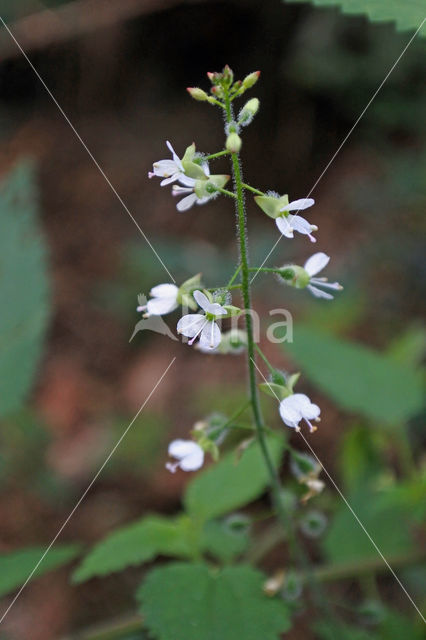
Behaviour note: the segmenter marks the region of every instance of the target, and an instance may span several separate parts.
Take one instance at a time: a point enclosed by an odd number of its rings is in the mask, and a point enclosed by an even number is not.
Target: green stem
[[[209,155],[203,157],[203,160],[207,161],[211,160],[227,155],[231,154],[230,153],[228,150],[224,150],[213,154],[209,154]]]
[[[234,285],[230,285],[232,286],[226,285],[224,288],[223,286],[217,287],[211,287],[206,290],[213,292],[218,290],[219,289],[225,289],[223,288],[230,290],[237,289],[241,289],[242,285],[240,284],[236,284]]]
[[[258,345],[255,345],[255,348],[257,352],[262,359],[265,363],[271,373],[273,373],[275,372],[275,368],[271,365],[269,361],[264,354]]]
[[[217,186],[216,191],[217,191],[221,193],[230,197],[235,198],[237,197],[234,193],[228,190],[218,187]]]
[[[239,265],[231,278],[228,283],[227,288],[229,288],[233,283],[237,277],[240,272],[241,268],[241,264],[239,264]]]
[[[266,195],[263,192],[245,183],[242,183],[243,188],[252,192],[258,195],[262,196]]]
[[[264,426],[260,405],[256,381],[255,348],[251,310],[251,294],[249,272],[248,246],[246,227],[246,220],[244,204],[244,191],[239,157],[239,153],[231,153],[232,169],[236,193],[236,212],[240,259],[242,292],[245,311],[245,321],[247,333],[247,357],[250,399],[258,440],[262,455],[270,477],[271,485],[277,512],[286,530],[290,541],[290,529],[287,514],[281,500],[281,484],[266,442]],[[225,97],[226,119],[228,124],[233,120],[232,111],[229,97],[227,93]]]
[[[256,272],[275,273],[280,273],[284,270],[281,268],[272,268],[254,267],[249,269],[250,272]]]

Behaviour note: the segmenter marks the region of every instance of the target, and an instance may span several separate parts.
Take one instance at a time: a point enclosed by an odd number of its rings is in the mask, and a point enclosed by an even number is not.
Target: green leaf
[[[181,557],[187,557],[191,555],[191,550],[188,545],[186,532],[188,524],[186,519],[169,519],[158,516],[149,516],[115,531],[94,547],[74,573],[72,577],[73,582],[79,583],[96,576],[103,576],[123,569],[132,565],[138,565],[151,560],[160,554]]]
[[[152,571],[138,593],[138,598],[141,602],[141,610],[148,628],[157,640],[234,640],[240,637],[246,640],[278,640],[281,633],[287,630],[290,625],[288,610],[283,602],[269,598],[262,591],[262,585],[266,577],[258,571],[246,566],[230,567],[218,572],[210,571],[207,566],[178,563]]]
[[[343,13],[350,15],[365,15],[373,22],[395,22],[396,29],[401,31],[408,30],[417,30],[425,17],[425,9],[423,0],[406,0],[402,3],[401,0],[310,0],[315,6],[323,8],[328,7],[339,7]],[[308,0],[283,0],[290,3],[297,2],[305,2]],[[425,36],[426,30],[421,30],[419,34]]]
[[[0,597],[22,586],[28,577],[42,557],[46,550],[45,547],[32,547],[0,555]],[[80,547],[77,545],[55,545],[47,554],[34,573],[31,580],[68,563],[76,557],[80,552]]]
[[[360,414],[368,418],[393,425],[406,419],[421,410],[423,402],[422,381],[418,372],[362,345],[333,337],[310,327],[301,325],[295,330],[294,341],[285,345],[285,348],[302,368],[304,374],[322,391],[327,394],[343,409]]]
[[[0,317],[0,417],[20,408],[31,386],[39,359],[42,351],[48,322],[50,297],[47,272],[46,245],[38,224],[38,211],[34,172],[31,164],[22,164],[12,171],[0,186],[0,298],[3,302]]]
[[[219,463],[211,467],[194,478],[187,486],[184,498],[185,507],[195,519],[203,521],[215,518],[247,504],[261,495],[269,483],[269,475],[257,442],[251,445],[238,461],[234,453],[226,454]],[[276,435],[268,438],[267,443],[275,465],[279,466],[284,446],[284,437]]]
[[[224,522],[214,520],[206,523],[202,532],[201,537],[200,545],[203,551],[207,551],[221,561],[228,562],[245,551],[249,542],[249,537],[247,529],[240,531],[234,531]]]
[[[420,640],[424,639],[424,627],[422,622],[419,617],[416,616],[415,621],[395,611],[388,611],[386,617],[379,627],[378,634],[380,640],[402,640],[400,639]]]
[[[386,558],[393,556],[410,552],[413,548],[413,541],[410,524],[411,519],[411,504],[405,505],[401,503],[398,492],[392,489],[387,491],[381,492],[366,488],[348,497],[348,502],[377,546]],[[377,557],[377,551],[366,534],[345,504],[341,504],[330,525],[327,533],[323,541],[323,549],[328,559],[335,564],[367,560]]]

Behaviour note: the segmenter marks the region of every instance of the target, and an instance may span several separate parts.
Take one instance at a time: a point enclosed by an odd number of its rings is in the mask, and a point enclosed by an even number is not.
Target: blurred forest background
[[[136,295],[170,279],[6,30],[0,29],[0,295],[0,592],[3,611],[171,360],[178,359],[66,527],[50,557],[50,568],[77,560],[81,545],[89,546],[117,527],[148,512],[176,512],[187,475],[164,470],[169,439],[187,434],[193,423],[214,409],[231,412],[245,392],[243,359],[208,357],[146,330],[129,342],[136,320]],[[363,16],[345,17],[337,10],[271,1],[192,2],[135,0],[127,2],[2,0],[2,15],[85,143],[178,282],[202,270],[208,287],[226,281],[236,263],[233,203],[224,199],[178,215],[169,191],[146,179],[153,161],[167,156],[165,140],[170,140],[179,154],[194,140],[201,151],[216,152],[222,143],[222,123],[214,109],[189,99],[185,86],[208,86],[205,74],[229,64],[239,78],[260,68],[261,79],[251,94],[260,98],[262,108],[244,138],[243,158],[246,180],[261,189],[274,189],[295,199],[306,196],[413,33],[396,31],[392,23],[372,24]],[[296,341],[284,349],[266,342],[261,347],[279,368],[303,371],[303,387],[322,408],[323,421],[311,444],[350,499],[388,559],[412,554],[397,570],[416,602],[425,594],[426,573],[420,564],[425,495],[418,371],[425,339],[421,325],[424,298],[422,240],[426,159],[424,41],[420,36],[411,45],[315,189],[312,222],[319,225],[317,249],[333,256],[327,273],[346,287],[333,303],[315,300],[260,276],[255,283],[255,307],[267,320],[269,309],[284,306],[294,313]],[[0,627],[3,640],[52,640],[133,611],[133,592],[144,570],[136,568],[76,586],[70,585],[70,565],[39,577],[27,587]],[[330,484],[318,504],[329,520],[323,540],[312,547],[313,558],[320,562],[380,560]],[[389,573],[378,563],[378,588],[400,623],[398,639],[420,637],[415,612]],[[277,238],[276,230],[251,201],[248,208],[252,263],[261,263]],[[313,251],[307,240],[281,241],[266,266],[305,260]],[[341,582],[335,596],[356,604],[369,587],[349,578]],[[302,615],[287,638],[317,638]],[[276,407],[266,398],[263,405],[272,423],[280,424]],[[272,571],[278,562],[276,552],[265,559],[264,566]],[[218,161],[216,172],[227,172],[227,161]],[[165,318],[173,331],[177,315]],[[10,552],[25,548],[17,560]]]

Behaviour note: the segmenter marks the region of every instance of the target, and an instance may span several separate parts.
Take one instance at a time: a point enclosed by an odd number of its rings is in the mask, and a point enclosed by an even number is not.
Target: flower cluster
[[[183,156],[179,157],[170,142],[166,142],[172,158],[156,161],[147,176],[161,178],[160,186],[172,185],[172,196],[181,197],[176,208],[180,213],[189,209],[195,204],[202,205],[221,195],[232,197],[236,201],[240,247],[245,241],[245,217],[242,193],[254,193],[254,202],[268,217],[273,219],[283,237],[293,240],[295,232],[315,243],[318,226],[301,216],[300,212],[313,206],[315,202],[309,197],[289,201],[288,196],[271,191],[264,192],[243,183],[240,175],[236,171],[239,162],[238,158],[242,145],[240,130],[251,123],[259,108],[259,99],[251,98],[234,117],[232,102],[256,84],[260,72],[251,73],[242,80],[234,81],[233,71],[227,65],[222,72],[207,73],[212,86],[209,93],[198,87],[187,88],[192,98],[219,107],[225,115],[225,144],[222,150],[209,155],[197,152],[194,142],[187,147]],[[203,288],[200,274],[189,279],[179,287],[174,284],[161,284],[152,288],[148,302],[141,296],[137,309],[146,317],[166,315],[181,306],[187,311],[177,322],[177,333],[185,337],[189,345],[195,344],[199,352],[222,354],[248,352],[249,367],[253,367],[254,343],[250,325],[246,323],[246,331],[233,327],[230,331],[222,332],[221,321],[247,312],[231,304],[231,289],[240,289],[247,299],[249,267],[245,251],[236,272],[221,290]],[[259,384],[260,389],[278,399],[280,416],[285,425],[299,432],[304,421],[312,434],[317,428],[313,423],[319,421],[320,409],[306,394],[293,392],[300,374],[287,375],[273,369],[261,352],[263,358],[273,372],[270,382]],[[282,282],[297,289],[308,289],[313,296],[329,300],[334,297],[330,292],[342,289],[341,284],[317,276],[331,260],[325,253],[319,252],[309,257],[303,265],[289,264],[273,269],[258,269],[275,273]],[[169,447],[169,455],[176,460],[165,465],[173,473],[178,467],[185,471],[194,471],[202,466],[206,451],[214,457],[218,455],[218,442],[196,429],[192,432],[193,440],[174,440]],[[231,156],[236,190],[230,192],[224,188],[231,176],[224,174],[211,174],[210,161],[225,156]],[[319,491],[318,478],[308,476],[306,483],[311,492]]]

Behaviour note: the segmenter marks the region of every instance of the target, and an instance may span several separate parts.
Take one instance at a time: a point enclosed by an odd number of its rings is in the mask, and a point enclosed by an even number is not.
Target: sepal
[[[273,195],[265,195],[263,196],[255,196],[254,201],[255,199],[256,204],[260,207],[265,214],[274,219],[275,219],[283,215],[282,210],[289,202],[287,194],[281,197]]]

